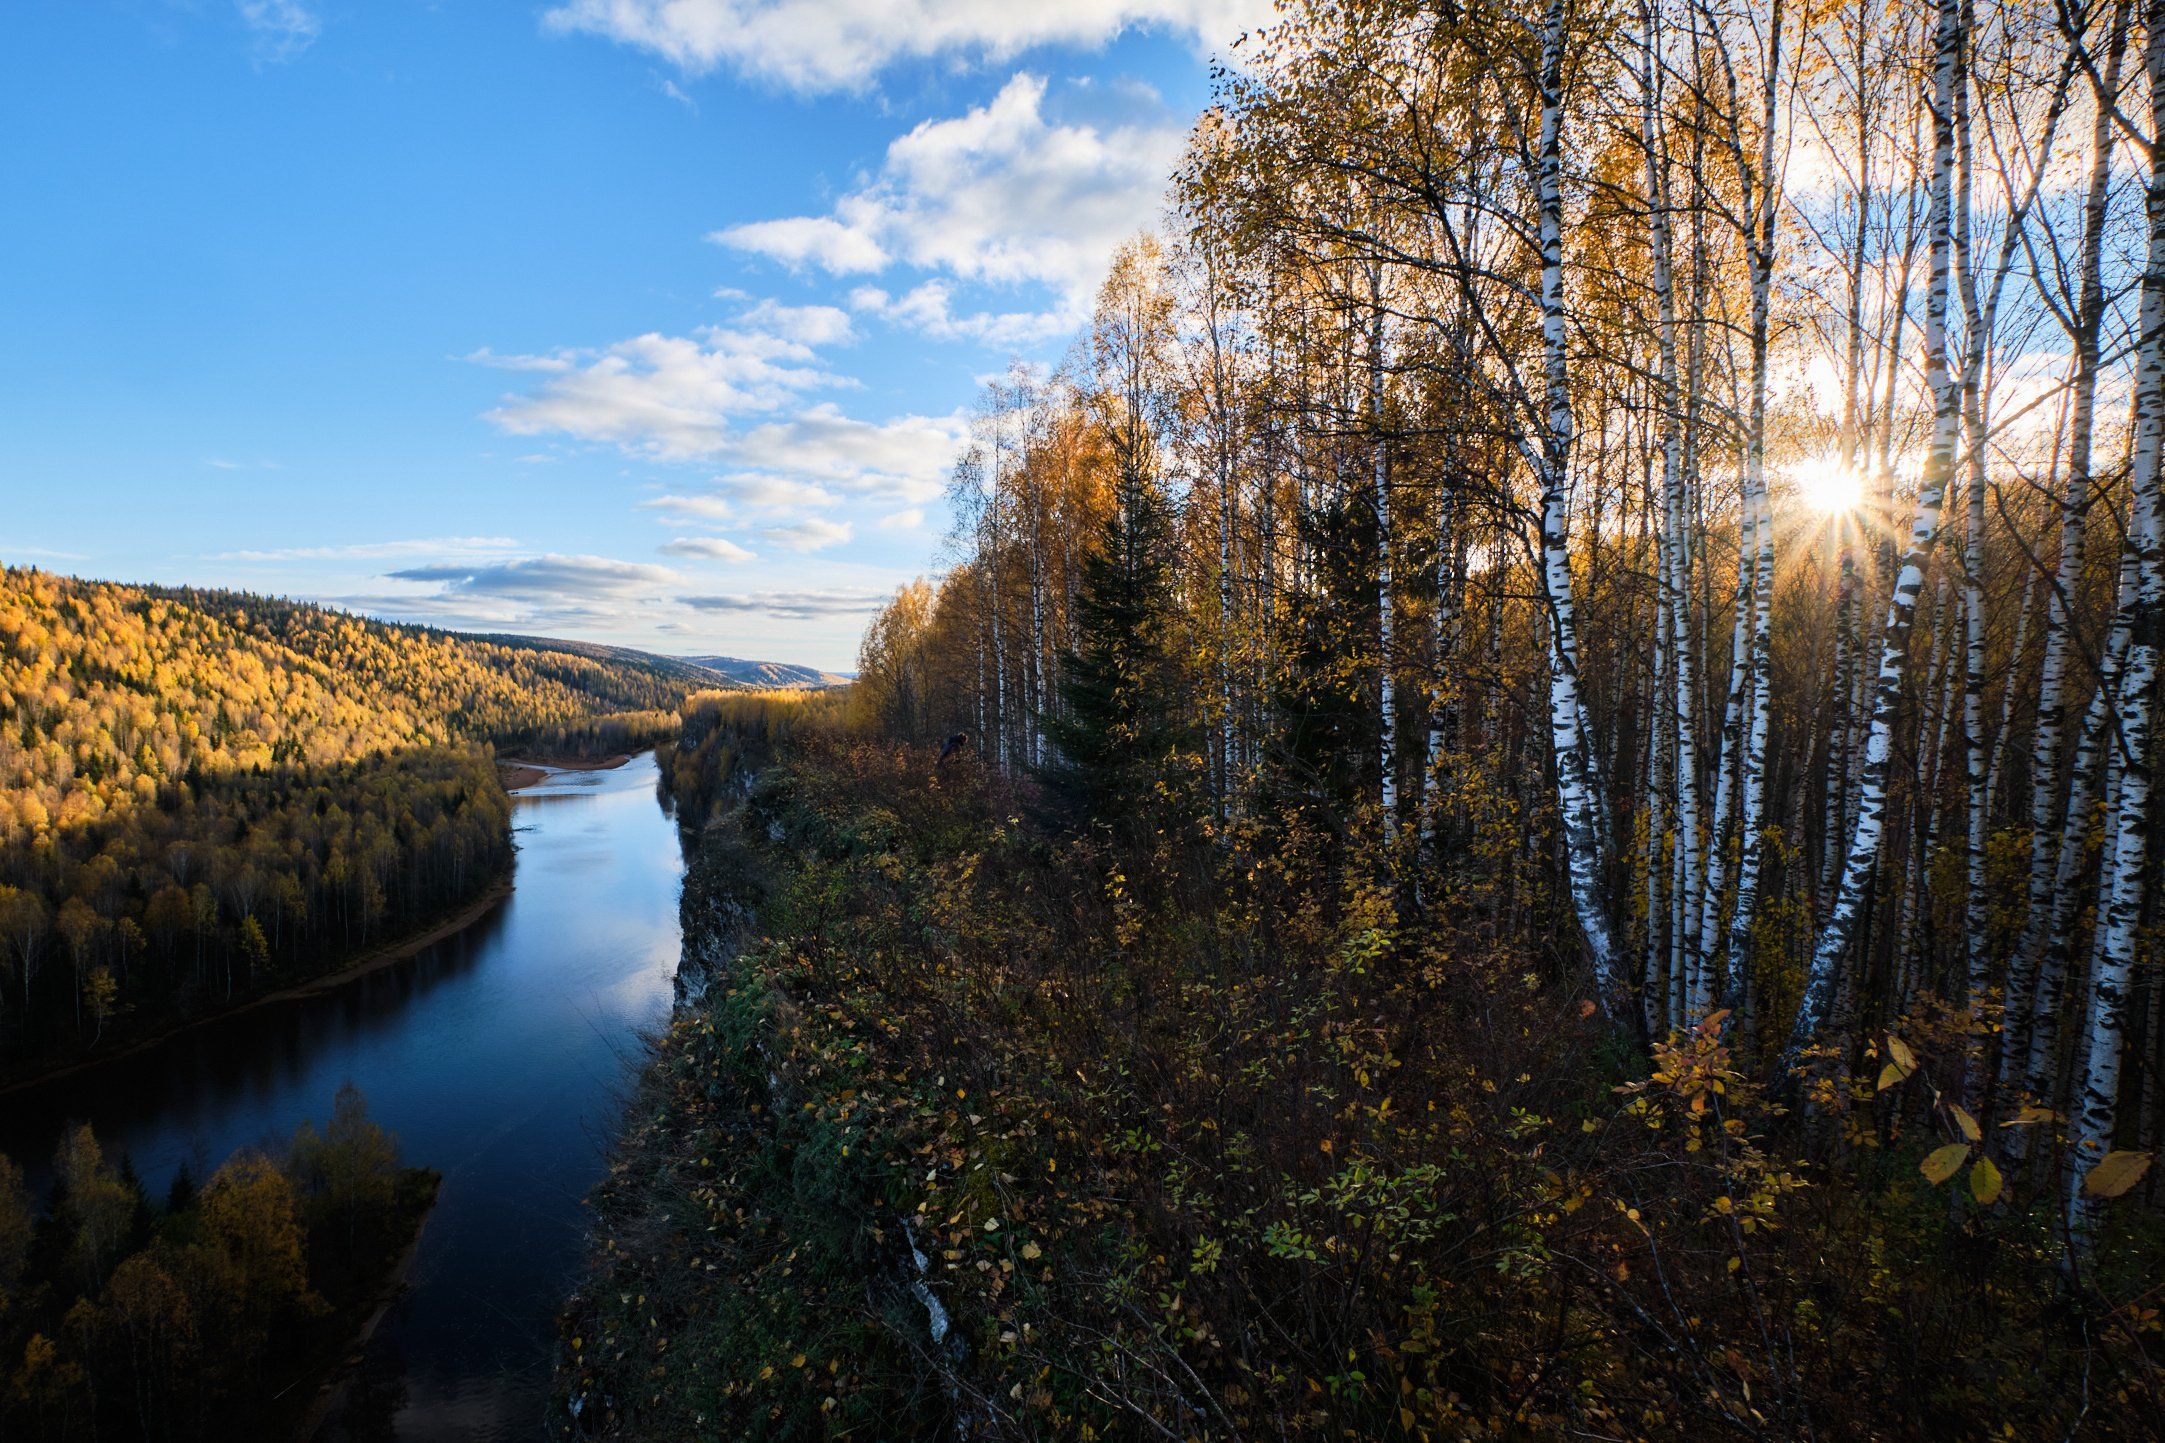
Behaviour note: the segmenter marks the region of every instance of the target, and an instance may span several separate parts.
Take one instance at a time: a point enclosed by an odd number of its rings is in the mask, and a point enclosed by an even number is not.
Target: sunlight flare
[[[1790,478],[1798,496],[1812,511],[1832,515],[1852,512],[1861,504],[1863,492],[1861,477],[1851,468],[1831,457],[1814,457],[1796,464],[1789,469]]]

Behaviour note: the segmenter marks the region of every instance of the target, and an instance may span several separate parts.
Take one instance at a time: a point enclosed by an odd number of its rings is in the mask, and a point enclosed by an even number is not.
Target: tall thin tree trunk
[[[1618,1003],[1612,934],[1601,886],[1600,835],[1603,819],[1595,799],[1577,668],[1576,624],[1569,547],[1569,456],[1574,420],[1569,383],[1567,316],[1562,255],[1563,217],[1562,172],[1563,78],[1568,6],[1565,0],[1549,0],[1543,25],[1539,77],[1541,116],[1536,166],[1540,287],[1547,420],[1539,453],[1544,591],[1550,620],[1550,721],[1573,906],[1590,954],[1599,1002],[1613,1017]]]
[[[1907,648],[1925,565],[1935,545],[1960,423],[1960,389],[1949,363],[1948,312],[1951,267],[1955,89],[1964,83],[1961,0],[1938,0],[1932,104],[1933,158],[1929,228],[1931,253],[1926,309],[1925,359],[1927,388],[1933,399],[1933,425],[1908,547],[1900,563],[1883,628],[1881,654],[1860,781],[1857,814],[1836,899],[1815,943],[1798,1012],[1782,1061],[1790,1067],[1825,1022],[1837,961],[1850,944],[1883,841],[1894,723],[1907,669]]]
[[[2111,892],[2100,900],[2099,925],[2103,940],[2089,984],[2084,1039],[2089,1054],[2079,1079],[2079,1108],[2074,1125],[2069,1200],[2077,1248],[2086,1248],[2094,1223],[2095,1207],[2082,1191],[2082,1176],[2113,1143],[2118,1117],[2118,1096],[2138,928],[2149,880],[2146,869],[2151,787],[2151,714],[2165,620],[2165,501],[2160,498],[2161,447],[2165,447],[2165,144],[2152,144],[2144,203],[2149,245],[2141,290],[2130,482],[2133,515],[2128,544],[2134,555],[2136,576],[2127,657],[2119,682],[2117,706],[2122,779],[2115,821],[2115,856]],[[2165,0],[2147,0],[2145,58],[2150,87],[2151,135],[2165,140]]]

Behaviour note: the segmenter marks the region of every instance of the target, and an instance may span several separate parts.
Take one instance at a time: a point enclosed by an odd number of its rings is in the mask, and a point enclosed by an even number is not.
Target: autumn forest
[[[743,313],[687,339],[464,357],[534,384],[487,414],[539,476],[583,446],[672,479],[635,483],[673,568],[580,556],[478,559],[390,571],[403,603],[481,618],[458,630],[266,595],[0,571],[0,1098],[37,1096],[46,1157],[0,1158],[0,1436],[83,1443],[237,1437],[671,1439],[2149,1439],[2165,1403],[2165,799],[2156,788],[2165,621],[2165,0],[1281,0],[1224,49],[1149,175],[1163,208],[1127,205],[1063,311],[975,315],[857,282],[962,242],[915,232],[910,189],[965,165],[944,121],[919,122],[824,215],[735,225],[704,240],[850,285],[847,308],[711,294]],[[901,427],[945,439],[929,484],[827,400],[775,418],[873,318],[1009,349],[958,410]],[[775,5],[552,9],[551,35],[603,34],[674,65],[661,96],[718,67],[806,94],[871,43],[857,19],[780,70]],[[855,674],[555,638],[509,608],[547,574],[573,623],[743,652],[743,617],[857,631]],[[908,534],[937,521],[880,587],[667,594],[691,573]],[[428,1311],[454,1292],[496,1352],[436,1389]],[[1092,81],[1031,161],[1148,138],[1074,117],[1143,101]],[[1020,73],[964,127],[986,146],[1048,93]],[[975,283],[1037,275],[1023,247],[941,262]],[[1079,3],[1060,22],[1121,45],[1171,12],[1146,5],[1096,31]],[[1001,60],[1049,44],[1031,19],[982,41]],[[783,511],[906,504],[863,524]]]

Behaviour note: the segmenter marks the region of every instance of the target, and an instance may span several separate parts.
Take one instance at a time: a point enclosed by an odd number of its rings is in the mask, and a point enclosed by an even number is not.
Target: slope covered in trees
[[[628,1438],[806,1432],[1037,1437],[2149,1437],[2157,1419],[2165,1013],[2153,731],[2165,569],[2165,7],[2131,3],[1426,3],[1297,3],[1228,70],[1177,177],[1173,239],[1128,246],[1064,366],[991,385],[956,481],[952,567],[901,592],[864,638],[852,729],[825,736],[715,704],[672,782],[711,826],[687,893],[765,871],[761,932],[674,1030],[654,1070],[565,1366],[583,1429]]]
[[[437,917],[493,885],[509,862],[508,807],[489,748],[533,743],[565,753],[649,740],[674,726],[674,706],[699,676],[667,661],[476,638],[380,623],[294,602],[231,593],[142,589],[10,568],[0,579],[0,1058],[96,1044],[116,1016],[140,1026],[237,997]]]

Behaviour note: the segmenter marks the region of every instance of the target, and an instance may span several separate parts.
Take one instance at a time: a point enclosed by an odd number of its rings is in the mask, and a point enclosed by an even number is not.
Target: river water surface
[[[441,1171],[445,1182],[409,1277],[410,1289],[373,1340],[359,1391],[374,1422],[356,1434],[430,1442],[540,1437],[558,1307],[576,1279],[587,1221],[582,1199],[603,1173],[604,1151],[641,1058],[641,1036],[667,1017],[680,950],[678,903],[682,866],[675,828],[656,800],[657,769],[650,753],[610,771],[560,772],[513,796],[518,851],[513,895],[463,933],[324,994],[256,1009],[192,1029],[155,1048],[0,1099],[0,1151],[32,1164],[39,1176],[63,1125],[88,1121],[112,1158],[126,1152],[157,1197],[185,1161],[199,1182],[236,1148],[283,1141],[303,1119],[326,1120],[338,1088],[349,1080],[365,1092],[373,1118],[400,1135],[404,1160]]]

